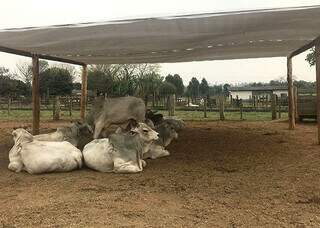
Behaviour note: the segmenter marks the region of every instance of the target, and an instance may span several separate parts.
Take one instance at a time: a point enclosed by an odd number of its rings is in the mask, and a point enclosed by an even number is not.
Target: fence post
[[[71,118],[72,114],[72,102],[73,100],[71,95],[69,98],[69,115]]]
[[[243,120],[243,103],[241,98],[240,100],[240,106],[239,104],[240,110],[240,119]]]
[[[55,96],[54,99],[53,114],[53,120],[59,120],[60,118],[60,105],[59,96]]]
[[[207,99],[205,96],[204,101],[204,118],[207,118]]]
[[[295,110],[294,108],[295,112],[295,121],[297,122],[299,121],[298,112],[298,90],[296,86],[294,86],[293,89],[294,100],[294,104]]]
[[[8,97],[8,115],[10,115],[11,111],[11,97]]]
[[[278,111],[278,118],[281,119],[281,97],[277,97]]]
[[[174,95],[170,95],[167,100],[168,114],[170,116],[174,116],[175,112],[175,95],[173,94]]]
[[[225,96],[221,95],[219,97],[219,106],[220,120],[223,120],[221,121],[225,120],[224,111],[224,97]]]
[[[277,116],[276,118],[276,102],[277,96],[276,94],[272,94],[271,99],[271,108],[272,116],[272,120],[276,120]]]

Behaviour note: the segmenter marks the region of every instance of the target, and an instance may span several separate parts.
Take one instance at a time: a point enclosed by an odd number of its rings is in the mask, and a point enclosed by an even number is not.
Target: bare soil
[[[27,126],[22,122],[0,122],[0,227],[87,227],[320,227],[320,146],[316,145],[316,128],[314,124],[299,125],[295,131],[288,131],[286,122],[217,122],[188,122],[186,129],[179,134],[179,139],[168,147],[172,156],[155,160],[147,160],[147,166],[142,173],[126,175],[98,173],[85,168],[74,172],[38,175],[30,175],[26,173],[13,173],[8,170],[8,151],[12,145],[10,133],[13,127]],[[46,122],[41,125],[42,131],[49,131],[68,122]]]

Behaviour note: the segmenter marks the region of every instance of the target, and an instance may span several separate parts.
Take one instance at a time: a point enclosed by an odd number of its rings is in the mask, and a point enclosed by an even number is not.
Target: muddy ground
[[[172,156],[156,160],[147,160],[147,166],[142,173],[128,175],[100,173],[85,169],[67,173],[37,175],[33,176],[26,173],[14,173],[7,170],[8,160],[8,151],[12,145],[10,131],[14,128],[25,124],[17,122],[0,122],[0,226],[33,227],[320,227],[320,146],[316,145],[316,129],[314,124],[298,125],[296,132],[287,130],[287,123],[279,122],[188,122],[187,127],[179,136],[179,140],[169,146]],[[67,122],[48,122],[41,125],[43,130],[52,129]]]

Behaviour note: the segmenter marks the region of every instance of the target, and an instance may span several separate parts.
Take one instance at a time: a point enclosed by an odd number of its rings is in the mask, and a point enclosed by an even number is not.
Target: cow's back
[[[134,119],[139,122],[144,122],[145,116],[145,105],[142,99],[134,97],[120,97],[118,98],[112,98],[105,100],[103,108],[102,113],[106,118],[110,119],[112,123],[122,123],[130,119]]]
[[[79,150],[70,143],[66,141],[62,142],[35,141],[27,143],[22,146],[21,154],[21,158],[27,172],[34,174],[50,172],[62,172],[69,171],[73,170],[82,166],[82,154],[80,150]]]

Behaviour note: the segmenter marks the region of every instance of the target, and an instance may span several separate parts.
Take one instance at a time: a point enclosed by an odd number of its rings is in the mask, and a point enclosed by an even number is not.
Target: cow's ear
[[[132,119],[130,119],[128,124],[126,128],[126,130],[130,130],[134,128],[138,127],[138,122],[136,120]]]

